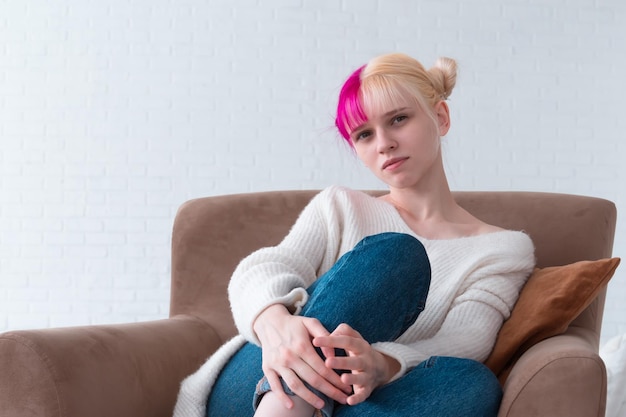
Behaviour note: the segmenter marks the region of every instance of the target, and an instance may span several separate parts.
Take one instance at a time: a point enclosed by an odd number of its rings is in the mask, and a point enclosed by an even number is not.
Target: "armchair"
[[[223,343],[236,333],[226,294],[230,275],[240,260],[255,249],[279,243],[316,191],[282,191],[200,198],[183,203],[176,216],[173,231],[170,317],[163,320],[133,324],[78,327],[8,332],[0,335],[0,415],[6,417],[171,416],[181,380],[193,372]],[[504,394],[499,417],[556,416],[603,416],[606,402],[606,368],[597,353],[605,295],[605,288],[563,334],[541,341],[525,352],[512,369],[504,386]],[[454,192],[455,197],[462,206],[484,221],[506,228],[526,231],[535,242],[538,267],[569,264],[577,261],[602,259],[611,256],[616,220],[616,208],[612,202],[596,198],[561,194],[522,192]]]

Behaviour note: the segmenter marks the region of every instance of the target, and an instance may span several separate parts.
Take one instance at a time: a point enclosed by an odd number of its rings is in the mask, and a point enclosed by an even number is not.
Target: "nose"
[[[377,144],[377,148],[379,153],[386,153],[397,148],[397,143],[392,137],[389,133],[381,130],[382,131],[377,132],[377,137],[378,139]]]

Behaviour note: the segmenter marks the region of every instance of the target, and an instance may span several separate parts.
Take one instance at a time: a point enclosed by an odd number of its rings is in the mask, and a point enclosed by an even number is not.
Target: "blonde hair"
[[[438,58],[434,66],[428,70],[418,61],[407,55],[399,53],[393,53],[374,58],[366,65],[354,72],[344,85],[339,99],[336,124],[343,137],[349,141],[349,133],[359,125],[367,121],[367,114],[379,114],[394,108],[400,103],[406,103],[410,100],[414,100],[421,108],[427,112],[436,126],[436,117],[434,113],[434,107],[439,101],[448,99],[456,83],[457,65],[455,60],[445,57]]]

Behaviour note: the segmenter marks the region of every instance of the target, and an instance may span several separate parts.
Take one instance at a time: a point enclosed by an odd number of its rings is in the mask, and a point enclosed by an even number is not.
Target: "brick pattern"
[[[626,3],[620,0],[506,0],[423,1],[385,0],[263,0],[45,1],[0,0],[0,332],[7,329],[134,321],[166,317],[168,308],[170,232],[176,208],[188,198],[237,192],[278,189],[321,188],[335,182],[355,188],[381,187],[345,147],[331,128],[337,90],[348,73],[374,55],[391,51],[405,51],[429,65],[441,54],[457,58],[460,65],[459,83],[450,100],[454,125],[445,142],[446,163],[453,189],[553,191],[606,197],[616,202],[620,211],[626,207],[623,99],[625,95]],[[626,332],[626,307],[618,301],[626,296],[625,268],[620,269],[611,283],[606,308],[603,338]],[[620,218],[615,245],[616,256],[626,253],[626,225]]]

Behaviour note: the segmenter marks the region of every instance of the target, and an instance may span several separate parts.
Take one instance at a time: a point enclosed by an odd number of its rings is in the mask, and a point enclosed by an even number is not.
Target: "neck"
[[[387,197],[387,200],[399,209],[405,212],[417,221],[443,219],[449,218],[458,206],[451,193],[445,174],[442,172],[438,175],[430,178],[430,181],[418,184],[413,187],[402,188],[390,187],[390,192]]]

